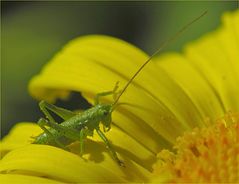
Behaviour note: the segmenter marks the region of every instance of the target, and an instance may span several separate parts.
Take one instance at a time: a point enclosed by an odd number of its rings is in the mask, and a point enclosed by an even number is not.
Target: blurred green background
[[[15,123],[25,121],[36,122],[42,115],[38,107],[38,103],[29,96],[27,88],[28,83],[32,76],[38,73],[46,62],[50,60],[55,53],[70,40],[81,35],[90,34],[106,34],[120,38],[132,43],[141,48],[150,54],[157,49],[162,41],[169,37],[185,24],[206,10],[208,10],[207,16],[202,19],[191,27],[186,33],[164,51],[173,50],[180,50],[185,43],[195,39],[206,32],[210,31],[217,27],[220,23],[220,18],[223,12],[236,9],[237,5],[237,1],[221,2],[166,2],[162,1],[156,2],[73,2],[8,2],[1,1],[1,108],[1,136],[4,136]],[[57,104],[72,109],[89,106],[82,100],[78,94],[74,94],[69,102],[57,102]]]

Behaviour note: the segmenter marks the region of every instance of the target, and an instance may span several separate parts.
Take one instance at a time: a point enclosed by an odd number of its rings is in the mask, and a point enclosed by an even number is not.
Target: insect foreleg
[[[109,141],[104,134],[98,127],[96,130],[96,131],[101,138],[104,142],[106,145],[106,146],[109,150],[114,160],[118,162],[117,163],[121,166],[125,167],[124,163],[119,159],[116,152]]]
[[[96,94],[94,101],[94,105],[100,104],[99,103],[100,99],[99,101],[100,97],[105,96],[107,96],[113,94],[113,91],[106,91],[108,92],[104,92]]]
[[[80,143],[80,156],[84,155],[83,154],[84,148],[84,139],[86,138],[88,129],[87,128],[83,128],[82,130],[81,128],[80,135],[80,141],[79,139]]]
[[[59,116],[63,119],[66,120],[76,115],[77,114],[73,112],[63,108],[58,107],[52,104],[50,104],[44,101],[41,101],[39,104],[40,108],[44,114],[48,117],[50,121],[54,121],[55,122],[53,118],[49,113],[48,110],[52,111],[53,112]]]
[[[46,128],[45,129],[45,125],[49,124],[48,123],[47,120],[46,120],[42,118],[40,119],[39,119],[37,123],[44,132],[53,139],[56,144],[57,145],[62,148],[65,149],[67,149],[64,145],[60,143],[50,131]]]
[[[114,89],[112,91],[108,91],[96,94],[94,101],[94,105],[95,105],[99,104],[100,100],[99,101],[100,97],[104,96],[113,95],[111,94],[115,95],[112,97],[117,98],[115,97],[117,93],[116,92],[119,86],[118,87],[119,82],[116,82]]]

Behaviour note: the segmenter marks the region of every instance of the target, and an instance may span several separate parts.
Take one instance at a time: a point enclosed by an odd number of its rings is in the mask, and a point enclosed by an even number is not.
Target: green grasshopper
[[[117,104],[120,98],[134,79],[145,66],[147,64],[151,61],[153,57],[159,53],[164,47],[168,45],[174,40],[192,24],[206,14],[204,11],[204,13],[186,25],[171,38],[162,44],[160,48],[152,55],[148,59],[137,71],[127,83],[123,89],[120,93],[117,92],[118,86],[118,81],[113,90],[97,94],[95,98],[94,106],[83,112],[79,113],[73,112],[63,108],[58,107],[52,104],[42,101],[39,104],[40,109],[45,115],[47,119],[41,118],[37,123],[44,132],[39,135],[35,137],[34,144],[45,144],[67,149],[66,146],[76,141],[80,141],[80,155],[84,154],[83,153],[84,140],[89,136],[93,136],[95,130],[106,145],[112,157],[120,166],[124,166],[124,163],[119,159],[117,154],[110,142],[104,134],[100,129],[99,124],[102,123],[104,132],[108,132],[111,128],[112,118],[112,113],[118,104]],[[113,95],[115,100],[112,104],[108,104],[100,103],[100,97],[106,96],[108,95]],[[49,111],[50,111],[61,117],[64,121],[62,123],[58,124],[51,115]]]

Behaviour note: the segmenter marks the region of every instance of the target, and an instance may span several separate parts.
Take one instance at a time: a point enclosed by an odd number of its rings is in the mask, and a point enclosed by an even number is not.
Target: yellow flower
[[[71,152],[50,146],[29,144],[32,136],[38,135],[41,130],[35,124],[27,123],[21,123],[15,126],[8,136],[3,139],[0,150],[3,158],[0,163],[0,179],[6,183],[44,183],[77,182],[154,182],[159,181],[178,182],[195,181],[199,178],[204,182],[214,181],[218,182],[229,181],[239,182],[236,167],[238,163],[238,120],[231,123],[214,125],[213,123],[227,112],[239,112],[238,88],[239,76],[239,11],[228,13],[223,17],[224,25],[216,31],[187,46],[183,54],[170,53],[154,59],[139,75],[119,101],[127,104],[119,106],[113,113],[114,126],[106,135],[113,144],[126,166],[125,168],[119,167],[109,155],[107,150],[97,135],[86,140],[84,158],[79,157],[79,146],[77,142],[70,146]],[[95,35],[77,38],[65,46],[44,68],[41,73],[33,78],[30,83],[29,88],[31,95],[37,99],[43,99],[53,103],[58,98],[67,99],[71,91],[80,92],[91,104],[96,93],[111,90],[116,81],[120,81],[120,86],[123,87],[141,65],[148,57],[145,53],[133,46],[121,40],[106,36]],[[228,139],[231,144],[227,144],[227,148],[232,147],[232,154],[236,162],[216,156],[209,159],[205,157],[196,157],[190,153],[191,148],[188,140],[200,154],[207,153],[223,154],[223,142],[219,140],[217,146],[221,151],[215,151],[215,147],[207,147],[206,151],[201,149],[206,149],[197,141],[212,139],[214,134],[217,139],[221,134]],[[187,177],[192,165],[199,162],[198,168],[217,162],[220,164],[204,172],[215,172],[223,167],[227,171],[223,165],[226,161],[228,168],[233,175],[221,180],[204,179],[199,171],[193,174],[190,181]],[[111,103],[113,98],[109,96],[103,98],[104,102]],[[174,145],[178,150],[176,154],[169,152]],[[187,165],[183,165],[183,160],[187,159]],[[229,117],[238,118],[237,114]],[[214,129],[223,130],[222,132],[214,131]],[[179,136],[182,136],[180,140],[176,141]],[[162,149],[169,149],[169,151],[162,151]],[[159,158],[165,160],[160,162]]]
[[[226,117],[219,120],[213,125],[202,129],[195,129],[179,138],[175,146],[176,150],[176,154],[165,149],[158,154],[158,160],[154,167],[152,181],[157,182],[184,183],[193,183],[197,182],[204,183],[234,183],[239,182],[239,167],[238,169],[239,161],[239,114],[228,114]]]

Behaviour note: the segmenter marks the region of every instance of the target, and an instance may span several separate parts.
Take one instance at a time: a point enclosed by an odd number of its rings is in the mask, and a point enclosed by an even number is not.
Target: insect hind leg
[[[82,128],[80,132],[74,129],[63,126],[60,124],[55,123],[50,121],[46,121],[45,119],[44,123],[46,123],[46,125],[55,130],[60,134],[65,137],[71,140],[78,141],[80,141],[80,148],[81,156],[83,153],[83,144],[84,140],[88,134],[89,132],[89,131],[86,127]],[[45,127],[43,128],[45,129],[50,133]],[[52,136],[54,137],[53,134]]]
[[[96,94],[94,101],[94,105],[95,105],[99,104],[100,100],[100,97],[111,95],[113,95],[113,99],[115,100],[117,96],[118,93],[117,90],[119,87],[119,81],[117,81],[113,90],[112,91],[108,91]]]
[[[44,126],[48,125],[48,121],[46,119],[40,118],[37,123],[42,130],[50,137],[53,139],[56,145],[66,150],[67,148],[55,138],[55,136]]]
[[[39,104],[39,106],[41,110],[49,120],[56,123],[56,122],[49,112],[50,111],[56,114],[62,118],[62,119],[66,120],[76,115],[77,114],[73,112],[63,108],[58,107],[52,104],[48,103],[45,101],[41,101]]]

